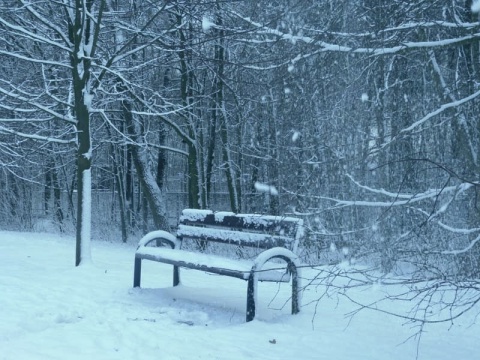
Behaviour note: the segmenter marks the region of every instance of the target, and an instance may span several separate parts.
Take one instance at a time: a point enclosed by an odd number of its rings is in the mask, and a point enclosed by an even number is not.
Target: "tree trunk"
[[[180,49],[179,54],[181,78],[180,79],[180,94],[183,107],[188,108],[186,116],[189,130],[188,134],[190,138],[195,140],[188,143],[188,203],[190,208],[203,208],[201,193],[200,180],[199,158],[196,129],[194,120],[191,111],[193,91],[192,87],[193,81],[193,70],[190,69],[189,62],[190,51],[187,47],[187,39],[181,26],[184,20],[181,15],[177,15],[176,20],[179,27],[178,33],[180,41]]]
[[[75,0],[74,16],[69,18],[69,38],[73,45],[73,50],[70,55],[72,70],[74,101],[74,114],[76,118],[77,138],[78,145],[77,152],[77,209],[76,254],[75,266],[91,260],[90,246],[91,234],[91,162],[92,152],[90,134],[90,109],[93,98],[93,91],[91,81],[91,66],[99,33],[103,10],[105,5],[105,0],[100,0],[100,6],[96,22],[92,21],[95,0]]]
[[[50,200],[51,196],[52,180],[51,169],[52,163],[50,160],[47,165],[47,168],[45,172],[45,176],[44,197],[44,207],[45,215],[49,216],[50,212]]]
[[[52,180],[54,200],[54,204],[55,218],[61,232],[64,232],[64,226],[63,222],[64,218],[61,201],[61,190],[59,181],[57,168],[55,162],[53,162],[54,167],[52,169]]]
[[[229,141],[228,116],[225,106],[224,95],[224,79],[223,81],[225,66],[225,35],[224,30],[220,29],[218,32],[218,42],[215,46],[215,56],[218,65],[217,68],[216,95],[216,104],[217,114],[221,115],[221,137],[223,145],[223,157],[231,210],[236,213],[240,212],[241,207],[239,193],[236,182],[236,177],[237,179],[235,168],[231,154]],[[221,28],[223,24],[223,19],[220,10],[220,6],[217,1],[217,14],[216,21]]]

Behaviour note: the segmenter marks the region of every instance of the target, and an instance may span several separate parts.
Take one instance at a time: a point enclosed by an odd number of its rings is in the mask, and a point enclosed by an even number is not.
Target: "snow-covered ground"
[[[343,297],[325,297],[319,302],[315,301],[323,292],[323,287],[309,286],[304,293],[302,313],[294,316],[288,314],[289,304],[283,306],[289,295],[287,285],[261,283],[259,294],[260,306],[256,320],[245,324],[246,282],[190,270],[183,270],[183,286],[170,289],[171,271],[167,265],[144,261],[142,289],[132,289],[134,246],[93,241],[93,264],[74,268],[74,239],[57,235],[0,231],[0,359],[113,359],[257,359],[396,360],[416,359],[417,353],[420,359],[451,360],[479,359],[480,326],[475,321],[475,311],[454,323],[427,327],[422,335],[419,348],[416,339],[409,339],[418,329],[406,324],[400,319],[372,311],[362,311],[352,318],[345,315],[357,308]],[[353,296],[366,303],[382,296],[387,289],[377,285],[352,291]],[[315,271],[304,271],[304,277],[314,277]],[[392,310],[398,310],[399,304],[391,303]]]

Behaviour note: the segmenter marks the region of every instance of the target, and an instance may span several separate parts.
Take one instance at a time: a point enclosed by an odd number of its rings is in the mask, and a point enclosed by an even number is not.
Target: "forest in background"
[[[172,0],[2,0],[0,8],[0,226],[5,229],[33,230],[45,220],[60,231],[77,232],[77,266],[86,254],[92,231],[98,236],[115,233],[120,242],[152,229],[170,229],[182,208],[210,208],[215,210],[300,216],[305,220],[307,236],[302,248],[304,261],[314,264],[345,260],[368,263],[383,273],[408,274],[408,281],[428,281],[414,291],[414,297],[431,305],[433,294],[449,294],[434,301],[447,308],[454,305],[460,314],[480,301],[480,231],[478,199],[479,171],[480,22],[470,0],[327,0],[323,1],[293,0],[268,1]],[[428,306],[417,308],[427,314]]]

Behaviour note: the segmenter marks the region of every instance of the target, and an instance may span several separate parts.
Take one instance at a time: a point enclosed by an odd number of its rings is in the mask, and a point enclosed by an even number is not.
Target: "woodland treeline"
[[[86,255],[92,231],[116,231],[124,241],[137,231],[169,228],[182,207],[301,216],[305,219],[307,231],[303,257],[314,264],[332,260],[332,253],[343,259],[364,259],[387,272],[409,269],[421,278],[474,281],[480,273],[479,172],[480,23],[470,0],[331,0],[319,1],[297,0],[266,1],[174,0],[2,0],[0,8],[0,221],[4,229],[32,229],[39,218],[51,220],[60,231],[77,231],[77,265]]]

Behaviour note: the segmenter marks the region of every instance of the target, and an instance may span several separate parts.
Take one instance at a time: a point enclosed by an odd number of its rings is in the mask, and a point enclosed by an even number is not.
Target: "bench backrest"
[[[303,220],[292,217],[276,216],[256,214],[237,214],[230,212],[215,212],[208,210],[185,209],[182,213],[177,231],[177,236],[180,240],[189,239],[222,243],[234,244],[242,246],[266,249],[278,246],[285,247],[295,252],[297,248],[299,240],[303,235]]]

